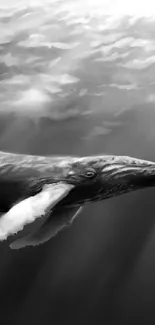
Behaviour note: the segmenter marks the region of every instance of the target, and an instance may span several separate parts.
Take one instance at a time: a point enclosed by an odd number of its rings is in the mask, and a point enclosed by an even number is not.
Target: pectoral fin
[[[56,235],[57,233],[65,227],[70,225],[75,218],[80,212],[82,208],[82,207],[73,207],[69,208],[55,208],[43,225],[38,231],[25,237],[19,239],[10,244],[11,249],[19,249],[28,246],[34,246],[45,243],[46,242]]]
[[[62,198],[66,196],[73,187],[73,186],[68,184],[62,183],[53,183],[55,184],[45,185],[41,192],[22,201],[12,207],[7,213],[2,215],[0,219],[0,241],[7,239],[8,236],[14,234],[23,229],[26,224],[32,223],[38,218],[45,217]]]

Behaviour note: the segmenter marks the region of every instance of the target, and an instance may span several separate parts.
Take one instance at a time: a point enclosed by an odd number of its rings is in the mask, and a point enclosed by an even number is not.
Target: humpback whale
[[[82,157],[78,157],[64,156],[60,157],[50,156],[41,156],[18,154],[4,152],[0,152],[0,242],[12,238],[10,245],[11,249],[19,249],[28,246],[34,246],[45,243],[57,234],[62,229],[70,225],[86,204],[106,199],[140,189],[151,187],[155,187],[155,163],[150,161],[127,156],[105,155]],[[28,225],[34,224],[36,220],[41,220],[41,225],[35,229],[22,236],[22,231]],[[16,237],[20,232],[21,238]]]

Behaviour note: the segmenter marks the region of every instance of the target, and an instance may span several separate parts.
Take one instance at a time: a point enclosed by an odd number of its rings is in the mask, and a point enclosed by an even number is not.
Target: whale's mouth
[[[143,160],[130,158],[131,157],[119,157],[117,161],[102,169],[102,176],[103,188],[105,185],[105,190],[100,189],[102,194],[104,198],[114,196],[119,195],[133,191],[138,189],[142,189],[150,187],[155,187],[155,163]]]
[[[110,156],[109,163],[107,157],[105,165],[105,158],[103,158],[104,162],[101,169],[99,171],[96,178],[87,182],[83,182],[74,186],[67,196],[63,198],[59,204],[61,207],[76,206],[85,204],[110,198],[116,196],[124,194],[135,190],[142,189],[149,187],[155,187],[155,163],[143,160],[136,159],[128,157],[116,157],[113,164],[113,161]],[[100,159],[99,166],[101,167],[101,157]]]

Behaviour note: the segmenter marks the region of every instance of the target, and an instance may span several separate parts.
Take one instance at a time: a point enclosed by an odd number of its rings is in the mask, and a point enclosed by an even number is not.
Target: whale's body
[[[40,228],[24,237],[13,241],[10,248],[19,248],[27,246],[34,246],[45,242],[57,234],[63,228],[71,223],[75,217],[81,210],[84,205],[95,201],[99,201],[129,192],[138,189],[155,186],[155,163],[148,161],[125,156],[118,156],[108,155],[85,157],[50,157],[27,155],[16,154],[0,152],[0,211],[1,215],[0,220],[0,242],[19,232],[29,223],[34,223],[35,220],[41,218],[43,222]]]

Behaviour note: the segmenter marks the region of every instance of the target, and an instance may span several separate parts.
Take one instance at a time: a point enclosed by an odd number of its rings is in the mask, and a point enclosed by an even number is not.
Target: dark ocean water
[[[0,10],[0,150],[32,154],[88,155],[105,153],[121,155],[128,155],[155,161],[155,17],[153,3],[149,10],[148,1],[144,9],[137,0],[137,8],[131,0],[127,7],[120,1],[115,2],[95,1],[90,2],[72,1],[49,1],[41,5],[9,7]],[[0,245],[0,311],[2,324],[54,324],[118,324],[128,325],[140,322],[140,324],[154,324],[155,320],[154,304],[155,300],[155,208],[154,189],[147,189],[87,207],[72,226],[44,245],[32,249],[28,248],[20,251],[11,251],[6,243]]]

